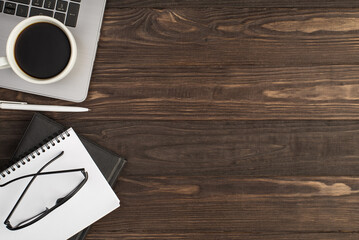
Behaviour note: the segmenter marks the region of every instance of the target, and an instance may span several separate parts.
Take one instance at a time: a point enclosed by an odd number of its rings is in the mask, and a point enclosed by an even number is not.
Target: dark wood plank
[[[121,234],[121,239],[127,240],[142,239],[173,239],[177,240],[186,239],[197,239],[220,240],[234,239],[239,240],[266,240],[271,239],[286,240],[301,239],[330,240],[355,240],[358,238],[358,234],[354,233],[309,233],[311,234],[303,233],[286,233],[282,234],[270,233],[248,233],[228,232],[218,232],[203,233],[199,232],[195,234],[187,233],[165,234],[167,233],[158,234],[146,233],[135,233]],[[92,234],[91,232],[88,238],[90,240],[101,239],[101,236],[105,235],[108,240],[115,240],[119,239],[116,234],[112,234],[109,232],[105,232],[107,233],[102,235],[98,234]]]
[[[357,227],[359,220],[359,213],[357,209],[359,188],[359,178],[331,177],[311,178],[305,177],[283,178],[249,178],[214,176],[177,177],[158,175],[154,177],[120,177],[116,191],[122,199],[122,208],[94,225],[88,239],[207,239],[206,235],[211,239],[345,239],[353,239],[358,236]]]
[[[88,100],[77,105],[89,107],[93,110],[85,114],[70,114],[50,113],[50,117],[75,128],[77,132],[128,158],[129,162],[123,172],[115,189],[123,206],[95,224],[87,239],[278,239],[357,239],[359,218],[357,207],[359,190],[358,165],[359,156],[358,87],[358,7],[354,1],[264,1],[260,0],[246,1],[161,1],[109,0]],[[28,112],[0,111],[0,169],[11,156],[32,114]],[[0,95],[7,100],[21,100],[43,104],[73,104],[17,92],[1,89]]]
[[[195,1],[187,0],[124,0],[120,1],[116,0],[109,0],[107,4],[108,8],[138,7],[136,8],[151,7],[167,8],[180,7],[199,8],[208,7],[249,7],[253,8],[258,7],[287,7],[291,8],[298,7],[315,7],[319,8],[330,7],[346,7],[348,8],[359,7],[358,2],[353,0],[332,0],[328,1],[318,0],[254,0],[223,0],[219,1],[205,0],[197,0]]]
[[[225,177],[238,176],[357,176],[359,171],[359,149],[356,145],[359,141],[359,122],[353,121],[266,121],[234,122],[200,121],[150,121],[95,121],[69,120],[60,122],[66,125],[74,127],[77,132],[102,145],[126,157],[129,161],[124,170],[125,176],[158,175],[186,176],[199,175],[216,175]],[[10,157],[27,124],[21,121],[0,121],[1,125],[0,138],[0,150],[0,158],[3,163]]]
[[[111,108],[103,99],[118,96],[115,100],[121,114],[120,118],[139,119],[149,118],[154,119],[206,120],[210,119],[225,120],[263,119],[357,119],[358,106],[356,93],[358,72],[357,67],[359,52],[356,44],[358,27],[355,20],[359,17],[355,9],[263,9],[203,8],[205,9],[128,9],[108,11],[105,22],[112,23],[104,26],[98,59],[98,64],[93,76],[101,82],[94,81],[93,85],[98,90],[95,102],[99,101],[103,109]],[[113,87],[116,83],[119,88],[111,88],[105,83],[107,74]],[[105,116],[112,117],[103,110],[98,109]]]
[[[92,108],[92,112],[88,114],[51,114],[52,117],[64,119],[103,120],[211,120],[330,119],[334,120],[347,119],[357,120],[359,116],[358,75],[359,49],[357,44],[358,36],[358,9],[252,9],[230,8],[178,9],[115,9],[109,8],[106,15],[89,95],[87,101],[78,105]],[[33,103],[70,104],[63,102],[0,89],[0,94],[11,100],[26,100]],[[21,112],[5,112],[0,115],[0,119],[28,119],[30,114]]]
[[[358,237],[357,226],[359,219],[356,208],[359,185],[357,166],[358,153],[356,149],[358,121],[267,121],[239,122],[193,121],[183,122],[177,121],[127,122],[95,121],[87,122],[70,120],[61,122],[73,126],[81,134],[127,157],[129,161],[115,189],[122,202],[122,208],[96,223],[91,230],[88,239],[203,239],[207,234],[209,239],[291,239],[307,237],[309,239],[353,239]],[[23,121],[1,121],[0,146],[16,145],[26,125]],[[0,148],[2,159],[11,153],[11,149]]]
[[[257,9],[249,8],[156,9],[144,8],[145,9],[128,8],[124,9],[109,9],[106,13],[98,57],[102,67],[109,59],[114,64],[127,64],[127,66],[135,65],[140,68],[147,65],[154,66],[172,66],[223,65],[278,66],[294,66],[333,65],[353,63],[358,62],[356,40],[358,36],[356,20],[358,16],[358,9],[311,9],[261,8]],[[101,54],[106,54],[107,58],[103,59]]]

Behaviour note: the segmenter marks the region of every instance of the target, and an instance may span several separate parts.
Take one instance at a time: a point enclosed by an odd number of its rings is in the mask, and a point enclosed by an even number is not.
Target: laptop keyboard
[[[63,23],[69,27],[76,27],[77,23],[78,16],[80,8],[80,0],[11,0],[3,1],[5,0],[0,0],[0,13],[11,15],[13,15],[24,18],[39,15],[43,15],[53,17]]]

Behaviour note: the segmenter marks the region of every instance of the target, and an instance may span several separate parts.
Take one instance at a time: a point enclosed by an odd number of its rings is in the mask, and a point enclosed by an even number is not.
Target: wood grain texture
[[[359,123],[355,122],[280,121],[248,122],[184,122],[180,121],[158,122],[125,121],[127,122],[97,122],[89,124],[72,122],[72,126],[79,128],[85,136],[115,151],[120,151],[126,158],[131,159],[125,169],[126,176],[135,175],[164,175],[168,174],[184,176],[200,174],[204,175],[235,176],[239,175],[244,176],[357,176],[359,171],[359,150],[356,146],[359,141]]]
[[[144,239],[237,239],[244,240],[291,239],[347,240],[358,239],[359,153],[359,87],[358,83],[359,69],[359,3],[351,0],[315,1],[279,0],[168,1],[108,0],[95,66],[88,99],[77,105],[92,108],[90,113],[71,114],[47,113],[49,117],[73,127],[78,133],[129,159],[115,189],[121,200],[121,208],[94,224],[87,238],[91,240]],[[32,116],[30,112],[0,111],[0,169],[8,161]],[[43,104],[76,105],[70,103],[8,90],[0,89],[0,98]]]
[[[203,9],[178,9],[172,10],[140,9],[121,9],[122,14],[108,12],[106,16],[113,25],[104,27],[98,57],[99,61],[104,60],[98,66],[106,69],[95,69],[95,78],[100,72],[103,82],[105,77],[104,71],[118,71],[117,83],[121,86],[118,92],[114,89],[109,93],[99,91],[99,97],[120,96],[117,106],[123,107],[123,113],[129,118],[143,118],[150,108],[151,118],[160,119],[206,120],[281,119],[357,119],[358,114],[352,115],[357,109],[357,66],[358,59],[357,38],[357,11],[351,9],[322,11],[309,9],[260,9],[207,8]],[[110,55],[111,50],[114,56],[109,63],[101,55]],[[100,85],[109,90],[102,81]],[[112,59],[120,60],[116,64]],[[116,58],[117,54],[124,57]]]
[[[108,1],[108,7],[114,8],[134,7],[138,8],[149,7],[168,8],[179,7],[193,8],[214,7],[239,7],[244,8],[248,7],[255,8],[266,7],[270,8],[277,7],[287,7],[291,8],[298,7],[312,7],[317,8],[330,7],[334,8],[339,7],[346,7],[348,8],[359,7],[358,1],[352,0],[332,0],[328,1],[320,0],[311,0],[313,1],[305,0],[223,0],[219,1],[205,0],[198,0],[194,1],[188,0],[125,0],[118,1],[114,0],[112,1]]]
[[[119,120],[271,120],[279,119],[332,120],[359,119],[359,94],[358,75],[359,52],[358,43],[359,9],[339,9],[235,8],[205,8],[163,9],[141,8],[107,8],[99,48],[88,98],[82,105],[94,110],[89,114],[55,114],[51,116],[64,119]],[[0,89],[0,95],[6,94],[9,99],[25,100],[36,103],[49,103],[47,99]],[[28,113],[0,114],[0,119],[7,119],[11,116],[24,120],[29,118]],[[52,100],[51,104],[68,104],[61,101]]]
[[[129,161],[120,177],[115,189],[122,202],[121,208],[92,226],[88,239],[279,239],[354,239],[358,236],[357,227],[359,220],[357,208],[359,191],[358,165],[359,155],[357,148],[359,123],[355,121],[244,121],[237,122],[209,121],[125,121],[115,122],[101,121],[87,122],[70,120],[61,123],[73,125],[77,132],[98,143],[125,156]],[[22,121],[1,122],[0,145],[15,148],[9,142],[17,143],[27,123]],[[12,152],[8,149],[0,148],[0,161],[4,163],[7,155]]]
[[[354,121],[252,121],[248,122],[196,121],[123,121],[119,122],[105,121],[76,121],[70,120],[61,122],[76,129],[78,133],[111,150],[120,153],[129,160],[124,171],[126,176],[158,175],[189,176],[195,175],[242,176],[260,176],[264,177],[283,176],[357,176],[359,171],[359,150],[357,146],[359,141],[359,122]],[[4,162],[10,158],[25,129],[26,123],[21,121],[7,122],[1,121],[0,144],[0,159]]]
[[[139,239],[166,239],[206,239],[206,235],[211,239],[304,239],[307,235],[311,239],[336,239],[358,237],[357,226],[359,222],[358,211],[355,207],[358,203],[358,178],[329,177],[319,178],[298,177],[292,178],[249,178],[214,176],[199,176],[185,177],[163,176],[159,175],[155,177],[120,177],[120,183],[116,189],[124,202],[120,211],[116,212],[94,225],[88,239],[96,239],[101,236],[108,236],[108,239]]]

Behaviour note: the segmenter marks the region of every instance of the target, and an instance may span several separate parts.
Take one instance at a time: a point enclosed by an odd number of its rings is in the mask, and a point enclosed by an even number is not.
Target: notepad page
[[[67,131],[70,136],[65,136],[64,140],[60,138],[60,143],[55,142],[55,146],[50,145],[50,149],[45,148],[45,152],[39,149],[40,155],[35,154],[35,158],[23,165],[4,178],[0,178],[0,184],[4,184],[12,179],[26,175],[35,173],[48,162],[64,150],[63,156],[56,160],[43,170],[43,172],[81,168],[85,168],[88,173],[88,179],[84,186],[68,201],[37,222],[32,225],[22,229],[14,231],[8,230],[3,223],[28,183],[32,178],[22,179],[0,189],[0,239],[10,240],[22,240],[26,239],[47,240],[64,240],[69,238],[119,207],[119,200],[114,192],[95,164],[85,148],[72,128]],[[20,221],[26,216],[33,216],[45,209],[47,207],[52,207],[59,197],[63,197],[79,184],[83,178],[82,173],[68,173],[62,174],[38,176],[33,183],[24,197],[11,220]]]

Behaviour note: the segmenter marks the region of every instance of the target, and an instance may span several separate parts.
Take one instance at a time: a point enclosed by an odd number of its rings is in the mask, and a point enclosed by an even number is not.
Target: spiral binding
[[[0,180],[4,179],[13,172],[15,172],[17,168],[18,169],[23,165],[25,165],[30,162],[34,160],[38,156],[39,156],[47,150],[51,149],[51,147],[56,146],[57,143],[59,143],[64,140],[71,135],[70,134],[67,129],[66,130],[43,145],[34,151],[24,157],[9,167],[4,170],[5,171],[0,172]]]

